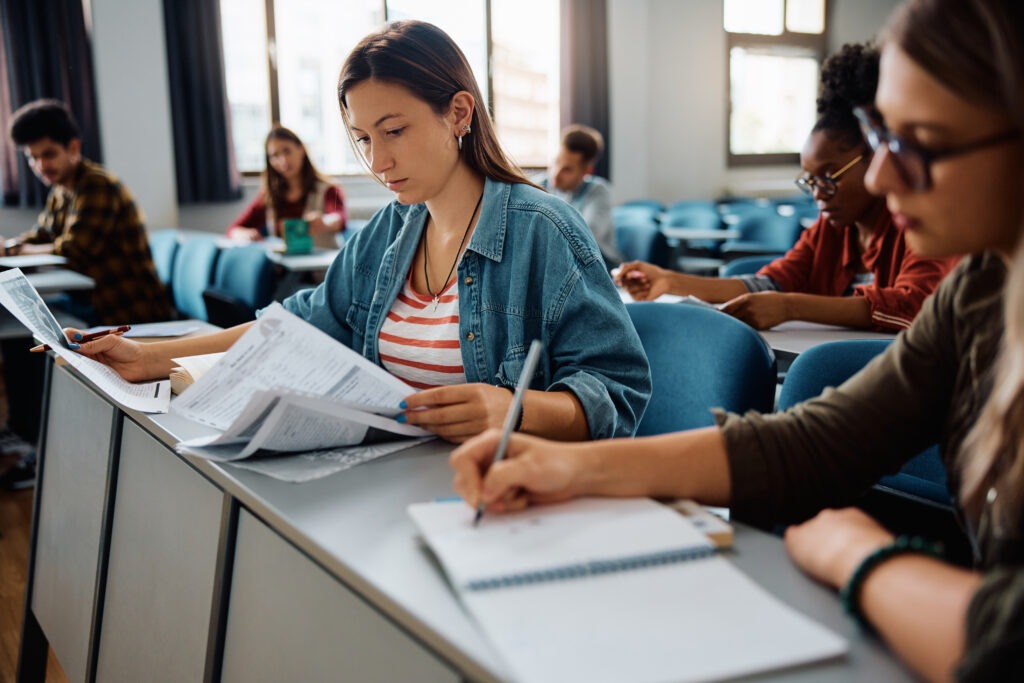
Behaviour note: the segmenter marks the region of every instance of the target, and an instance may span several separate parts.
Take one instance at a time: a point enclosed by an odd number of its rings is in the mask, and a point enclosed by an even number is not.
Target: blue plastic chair
[[[213,237],[198,236],[189,238],[180,244],[173,270],[173,298],[175,306],[183,317],[207,321],[207,312],[202,293],[211,284],[219,251],[216,241]]]
[[[671,259],[671,248],[665,235],[660,231],[659,224],[653,221],[629,220],[614,222],[614,228],[616,241],[620,252],[626,261],[637,260],[645,261],[661,267],[669,267]]]
[[[714,420],[709,408],[718,407],[737,413],[749,410],[772,411],[776,378],[775,358],[769,346],[753,329],[730,316],[714,309],[697,305],[638,302],[625,305],[638,333],[651,367],[653,386],[652,397],[637,430],[637,436],[653,435],[711,425]]]
[[[218,258],[212,286],[206,288],[203,293],[208,322],[225,328],[256,319],[255,312],[271,302],[276,284],[275,268],[262,247],[255,244],[224,249]]]
[[[838,386],[861,369],[871,360],[889,346],[891,340],[845,340],[821,344],[801,353],[790,366],[781,390],[778,403],[779,410],[784,410],[802,401],[818,396],[829,386]],[[946,470],[939,454],[938,445],[933,445],[906,463],[899,473],[881,477],[876,489],[929,504],[947,507],[951,506]]]
[[[646,198],[641,198],[637,199],[629,200],[618,205],[621,207],[641,207],[646,208],[656,213],[660,213],[664,210],[664,206],[659,200]]]
[[[179,232],[174,229],[162,229],[150,233],[148,238],[151,254],[160,280],[170,289],[172,284],[174,264],[179,246]]]
[[[612,214],[613,223],[638,222],[657,222],[662,212],[660,205],[656,206],[650,205],[620,205],[612,208],[611,212]]]
[[[737,258],[720,267],[719,277],[735,277],[740,275],[755,274],[764,266],[783,256],[784,253],[755,255]]]
[[[739,239],[726,242],[721,249],[723,256],[731,255],[735,256],[784,252],[793,247],[799,237],[802,227],[799,220],[795,215],[781,216],[772,208],[768,210],[760,210],[741,216],[737,222],[730,227],[739,231],[741,235]]]

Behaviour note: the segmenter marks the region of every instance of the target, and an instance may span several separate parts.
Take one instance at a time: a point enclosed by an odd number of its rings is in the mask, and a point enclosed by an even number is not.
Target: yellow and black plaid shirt
[[[170,299],[163,283],[159,280],[152,258],[142,216],[131,193],[115,176],[97,164],[83,159],[76,172],[72,191],[56,185],[52,188],[44,211],[40,214],[36,228],[21,237],[28,243],[53,243],[55,253],[66,257],[69,268],[95,279],[96,285],[89,300],[96,311],[99,323],[109,325],[167,320],[172,317]]]

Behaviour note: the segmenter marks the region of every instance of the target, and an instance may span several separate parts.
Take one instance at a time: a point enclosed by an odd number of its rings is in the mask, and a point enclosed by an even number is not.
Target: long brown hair
[[[409,20],[389,23],[384,29],[366,36],[351,52],[342,66],[338,86],[338,97],[343,117],[348,123],[346,95],[356,85],[370,79],[402,86],[429,105],[439,117],[448,112],[454,95],[462,90],[470,93],[475,101],[471,124],[472,132],[464,137],[464,158],[470,167],[485,177],[504,182],[534,185],[508,157],[501,145],[486,109],[485,101],[467,60],[461,50],[445,32],[430,23]],[[349,135],[359,158],[365,160],[356,145],[350,130]]]
[[[279,124],[274,124],[267,136],[264,144],[265,156],[265,170],[262,177],[262,191],[275,216],[280,217],[285,203],[288,189],[287,181],[284,176],[275,170],[271,165],[268,147],[272,140],[281,140],[291,142],[301,150],[303,157],[303,161],[300,173],[303,201],[313,192],[319,180],[327,181],[316,169],[312,162],[304,144],[298,136],[291,130]]]
[[[896,11],[883,34],[883,41],[895,44],[916,63],[959,96],[1007,115],[1019,131],[1024,130],[1024,4],[1017,0],[913,0]],[[1002,348],[994,371],[995,385],[974,427],[965,441],[960,498],[971,506],[979,504],[985,491],[993,485],[997,493],[993,509],[997,523],[1017,525],[1024,510],[1024,238],[1020,241],[1004,290],[1005,327]],[[1024,194],[1024,173],[1018,184]]]

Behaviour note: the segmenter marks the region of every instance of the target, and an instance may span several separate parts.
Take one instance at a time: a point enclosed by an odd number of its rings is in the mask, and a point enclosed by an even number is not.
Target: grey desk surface
[[[459,669],[471,680],[500,680],[505,678],[503,665],[458,602],[437,565],[419,541],[405,508],[410,504],[452,494],[451,473],[446,463],[450,445],[436,441],[303,485],[285,483],[248,471],[195,458],[187,458],[200,473],[237,498],[242,504],[330,574]],[[913,680],[875,637],[861,632],[844,614],[835,594],[808,579],[790,562],[780,539],[737,523],[735,549],[728,555],[735,564],[781,600],[822,623],[850,642],[850,653],[843,658],[759,676],[758,680],[783,681],[814,681]],[[202,435],[210,431],[173,414],[152,416],[132,414],[148,431],[171,447],[179,439]]]
[[[24,269],[45,266],[62,265],[66,264],[66,258],[62,256],[54,254],[25,254],[27,255],[4,256],[0,257],[0,268],[20,268]]]
[[[892,333],[866,331],[801,321],[788,321],[768,330],[760,332],[762,336],[778,355],[793,357],[812,347],[826,342],[861,339],[880,339],[893,340],[896,335]]]

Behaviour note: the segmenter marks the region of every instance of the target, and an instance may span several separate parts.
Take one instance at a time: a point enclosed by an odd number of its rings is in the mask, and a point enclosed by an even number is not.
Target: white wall
[[[178,212],[163,14],[163,0],[91,0],[93,28],[92,43],[104,165],[120,176],[133,193],[144,211],[150,228],[178,225]]]
[[[793,192],[792,181],[799,171],[797,165],[728,169],[725,147],[727,101],[726,62],[726,38],[721,26],[723,0],[608,0],[612,126],[611,135],[612,178],[617,201],[649,196],[665,202],[716,197],[725,194],[773,194]],[[831,0],[833,26],[830,38],[830,51],[845,42],[859,42],[872,38],[899,0]]]

